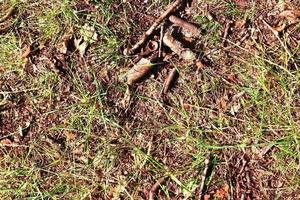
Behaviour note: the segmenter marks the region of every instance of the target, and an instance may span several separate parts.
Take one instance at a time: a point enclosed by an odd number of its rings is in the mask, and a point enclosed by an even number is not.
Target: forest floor
[[[300,70],[300,0],[202,0],[186,1],[180,10],[172,13],[196,25],[201,32],[200,36],[185,43],[204,65],[200,67],[184,62],[182,58],[165,47],[162,50],[165,57],[144,79],[128,87],[126,77],[136,56],[124,56],[124,50],[132,47],[162,13],[172,4],[173,0],[1,0],[0,5],[0,199],[9,199],[199,199],[300,199]],[[168,92],[161,93],[167,74],[175,68],[179,75]],[[160,29],[151,40],[159,41]],[[171,26],[167,18],[165,24]]]

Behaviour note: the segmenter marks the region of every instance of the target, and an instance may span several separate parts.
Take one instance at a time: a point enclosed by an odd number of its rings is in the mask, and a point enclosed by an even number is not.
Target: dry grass
[[[122,55],[122,49],[133,44],[137,38],[152,23],[150,14],[157,16],[171,1],[115,1],[111,0],[89,1],[62,0],[58,1],[11,1],[5,0],[0,3],[0,19],[13,5],[14,13],[0,24],[0,28],[9,27],[0,33],[0,199],[145,199],[152,186],[162,177],[168,177],[156,193],[158,199],[185,198],[190,199],[197,198],[206,155],[212,155],[211,172],[206,181],[207,188],[204,192],[212,199],[248,197],[252,199],[296,199],[299,192],[299,124],[300,116],[299,69],[299,23],[279,35],[279,39],[258,19],[260,15],[273,26],[273,20],[266,15],[276,10],[276,5],[267,2],[249,3],[247,10],[232,1],[199,1],[188,18],[201,28],[202,35],[195,45],[195,49],[209,65],[197,74],[194,67],[187,66],[174,57],[169,65],[164,67],[134,88],[132,102],[126,109],[121,104],[126,90],[125,77],[131,59]],[[60,53],[60,46],[66,38],[72,36],[78,38],[82,35],[87,25],[95,30],[98,36],[97,41],[89,40],[89,47],[83,57],[70,45],[66,54]],[[177,83],[166,96],[159,96],[170,66],[176,67],[180,73]],[[233,28],[226,39],[227,48],[222,47],[223,33],[226,21],[238,22],[247,17],[247,24],[240,28]],[[29,44],[33,49],[27,58],[21,58]],[[228,185],[231,190],[223,194],[221,189]],[[247,39],[239,43],[246,33],[250,34]],[[299,2],[292,2],[296,7]]]

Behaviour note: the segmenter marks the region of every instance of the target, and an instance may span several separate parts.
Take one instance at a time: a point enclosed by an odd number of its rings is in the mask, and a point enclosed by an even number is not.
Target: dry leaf
[[[11,140],[10,140],[7,138],[3,139],[0,141],[0,143],[3,145],[11,145],[12,144]]]
[[[205,194],[203,199],[205,200],[209,200],[211,196],[206,194],[206,196]]]
[[[227,184],[226,183],[223,187],[218,190],[217,191],[214,195],[215,198],[226,199],[228,198],[229,194],[229,185]]]
[[[87,46],[88,48],[88,43],[82,40],[84,39],[82,37],[78,39],[74,38],[74,44],[77,50],[79,50],[80,55],[82,56],[80,57],[83,57],[86,51]]]
[[[153,69],[154,64],[148,59],[143,58],[131,69],[130,69],[127,75],[127,81],[128,85],[131,85],[138,81],[142,78],[149,72]]]
[[[69,141],[74,140],[77,136],[77,134],[71,131],[64,131],[64,133],[66,137],[67,140]]]
[[[287,19],[289,23],[294,24],[292,23],[296,23],[298,17],[300,17],[300,10],[287,10],[282,12],[277,16],[282,17]]]

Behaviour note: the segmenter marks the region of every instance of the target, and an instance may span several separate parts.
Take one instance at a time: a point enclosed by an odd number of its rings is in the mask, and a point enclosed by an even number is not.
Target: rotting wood
[[[180,56],[183,60],[193,62],[191,61],[195,61],[196,57],[196,54],[192,51],[190,49],[186,48],[183,47],[182,43],[181,43],[172,36],[172,32],[170,31],[168,32],[167,32],[163,38],[163,43],[167,46],[175,53]]]
[[[129,71],[127,75],[127,83],[128,85],[132,85],[136,82],[138,81],[145,76],[148,72],[152,70],[155,64],[152,63],[149,59],[143,58],[140,61],[133,66]]]
[[[169,18],[170,21],[176,25],[182,28],[183,29],[182,34],[183,32],[184,36],[189,37],[197,37],[199,36],[201,32],[200,31],[196,26],[189,22],[187,22],[187,21],[173,15],[172,14]]]
[[[155,198],[155,194],[156,192],[159,188],[167,179],[167,177],[163,177],[157,180],[157,181],[152,187],[148,195],[148,200],[154,200]]]
[[[170,72],[165,80],[163,87],[163,92],[164,94],[167,93],[167,92],[170,88],[172,84],[173,83],[175,78],[176,78],[176,75],[178,75],[177,69],[175,68],[173,68]]]
[[[156,29],[165,19],[166,18],[173,12],[182,4],[183,0],[176,0],[164,13],[160,16],[148,30],[136,44],[127,52],[126,53],[126,54],[131,55],[135,53],[146,41],[153,33]]]

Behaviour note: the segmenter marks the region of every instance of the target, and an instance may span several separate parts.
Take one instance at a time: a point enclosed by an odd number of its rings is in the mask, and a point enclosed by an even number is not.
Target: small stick
[[[149,37],[149,36],[153,34],[153,33],[156,29],[167,16],[171,14],[170,13],[174,12],[175,9],[181,4],[183,0],[176,0],[164,13],[160,16],[148,30],[142,37],[128,52],[129,55],[131,55],[135,53],[135,51],[139,49],[146,41]]]
[[[225,26],[224,35],[223,36],[222,45],[224,48],[226,41],[227,37],[229,33],[230,28],[232,23],[232,21],[228,21]]]
[[[169,18],[170,21],[176,25],[181,27],[183,29],[189,32],[195,37],[200,35],[200,30],[194,25],[188,22],[187,21],[173,15],[172,14]]]
[[[199,193],[199,198],[197,199],[201,200],[203,196],[203,192],[205,191],[203,191],[205,186],[205,182],[207,175],[209,167],[210,160],[210,156],[206,158],[205,161],[205,168],[201,177],[201,181]]]
[[[159,50],[158,57],[161,58],[162,58],[162,52],[163,38],[164,27],[162,24],[160,31],[160,37],[159,46]]]
[[[163,177],[157,180],[157,181],[152,187],[150,191],[148,196],[148,200],[154,200],[155,194],[158,189],[160,186],[161,185],[167,180],[167,177]]]
[[[173,68],[168,75],[164,83],[163,88],[163,92],[164,94],[170,89],[171,85],[175,78],[178,73],[176,69],[177,68]]]
[[[15,6],[11,6],[8,10],[6,14],[1,18],[0,17],[0,22],[3,22],[4,21],[12,15],[15,8]]]

